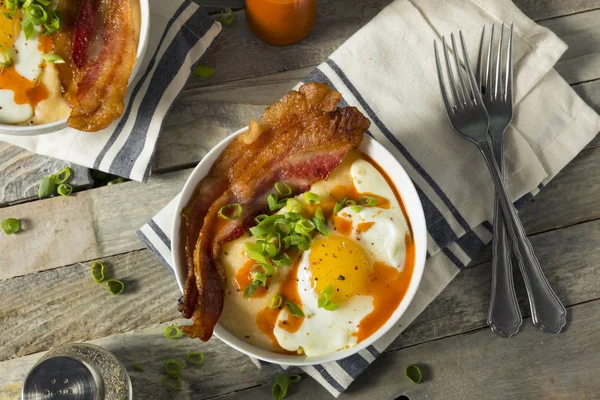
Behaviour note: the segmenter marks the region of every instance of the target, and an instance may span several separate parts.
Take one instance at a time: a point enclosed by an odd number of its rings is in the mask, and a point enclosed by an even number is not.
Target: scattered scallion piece
[[[324,220],[319,219],[315,216],[314,218],[313,216],[313,221],[317,229],[322,235],[327,237],[328,235],[328,229],[327,225],[322,221]]]
[[[26,40],[28,40],[34,35],[35,31],[34,25],[29,18],[24,18],[21,22],[21,26],[23,31],[25,35]]]
[[[266,219],[267,217],[268,219],[268,215],[266,214],[262,214],[255,217],[255,221],[258,223],[259,223]]]
[[[286,397],[287,392],[289,383],[296,383],[300,381],[301,377],[300,375],[292,374],[277,373],[275,377],[275,381],[272,387],[272,395],[275,400],[281,400]]]
[[[287,200],[283,199],[285,200],[279,201],[278,197],[275,193],[271,193],[268,197],[267,199],[267,203],[270,210],[273,211],[278,210],[282,208],[286,205]]]
[[[251,275],[253,282],[258,282],[258,284],[262,286],[266,286],[267,278],[268,277],[264,274],[259,272],[252,272]]]
[[[69,167],[65,166],[65,167],[61,169],[58,173],[55,174],[55,182],[56,184],[60,184],[67,183],[71,175],[71,170]]]
[[[276,182],[274,186],[279,195],[286,197],[291,195],[292,194],[292,190],[288,184],[281,182]]]
[[[324,215],[322,210],[320,206],[316,211],[314,215],[314,217],[323,222],[325,221]]]
[[[304,317],[304,313],[303,312],[298,305],[292,302],[286,302],[286,306],[287,306],[291,314],[298,317]]]
[[[5,67],[9,67],[12,63],[11,57],[10,56],[7,52],[4,47],[0,45],[0,48],[2,52],[2,56],[0,60],[0,66]]]
[[[165,375],[163,378],[163,383],[164,385],[172,390],[177,391],[182,389],[183,383],[180,376],[175,376]]]
[[[234,220],[240,217],[242,213],[242,207],[241,205],[237,203],[232,203],[234,204],[228,204],[220,208],[218,214],[220,218],[228,220]]]
[[[49,9],[47,10],[48,16],[46,21],[44,24],[45,30],[43,33],[47,36],[51,34],[60,30],[62,26],[62,16],[58,10],[53,10]],[[38,2],[43,3],[43,0],[37,0]],[[49,1],[47,5],[52,4]]]
[[[69,184],[61,183],[63,184],[59,184],[57,188],[57,193],[61,195],[62,196],[69,197],[73,190],[73,187]]]
[[[231,8],[226,8],[220,12],[221,20],[222,24],[228,26],[232,25],[234,21],[234,14]]]
[[[243,293],[244,298],[248,298],[252,297],[252,296],[260,285],[260,282],[254,280],[244,288],[244,295]]]
[[[41,199],[54,195],[56,191],[57,186],[55,182],[55,176],[51,174],[51,176],[43,178],[40,182],[38,193],[38,197]]]
[[[274,308],[278,308],[281,306],[283,299],[281,295],[277,294],[278,295],[274,295],[269,305],[269,308],[276,309]]]
[[[108,186],[125,182],[125,179],[122,177],[118,177],[120,178],[117,178],[108,182],[107,184]]]
[[[280,254],[272,258],[273,263],[277,266],[280,267],[290,265],[292,264],[292,261],[288,254],[284,253],[280,253]]]
[[[202,352],[191,352],[186,355],[186,361],[191,364],[194,365],[202,365],[204,362],[204,356]]]
[[[0,224],[5,234],[8,235],[14,234],[20,231],[21,227],[21,223],[19,219],[13,218],[8,218],[3,220]]]
[[[347,198],[348,197],[343,197],[343,198],[337,201],[335,205],[333,210],[333,214],[336,214],[344,208]]]
[[[47,19],[47,13],[43,6],[37,4],[33,4],[28,7],[24,9],[27,17],[31,21],[34,26],[38,26],[44,24]]]
[[[180,375],[183,369],[183,365],[180,361],[172,359],[168,359],[165,363],[165,372],[170,376],[176,376]]]
[[[177,339],[183,337],[183,333],[181,329],[177,326],[166,326],[163,333],[165,337],[171,339]]]
[[[271,265],[267,263],[259,263],[252,266],[251,271],[252,272],[259,272],[264,274],[265,276],[270,277],[275,273],[275,268]]]
[[[315,229],[316,227],[315,223],[308,219],[302,218],[294,225],[294,231],[302,235],[307,235]]]
[[[410,365],[405,368],[405,376],[409,379],[414,383],[417,384],[421,382],[422,380],[422,372],[420,368],[416,365]]]
[[[139,371],[140,372],[144,372],[144,367],[138,364],[134,364],[133,366],[135,370]]]
[[[101,262],[95,261],[91,263],[90,272],[93,279],[96,283],[100,283],[105,280],[104,279],[105,277],[104,273],[105,267]]]
[[[267,227],[257,225],[257,226],[252,227],[249,229],[252,235],[256,237],[260,238],[264,237],[268,235],[270,231],[269,230]]]
[[[302,206],[300,202],[295,198],[291,198],[286,201],[287,212],[291,212],[296,213],[300,213],[302,209]]]
[[[16,14],[17,10],[13,10],[13,11],[7,13],[3,13],[4,17],[8,19],[12,19],[12,17]]]
[[[5,3],[5,7],[10,10],[16,10],[18,6],[18,0],[6,0]]]
[[[310,192],[305,192],[303,195],[304,201],[308,204],[319,204],[320,202],[320,198],[317,194]]]
[[[265,256],[263,255],[262,250],[262,245],[259,243],[254,244],[250,243],[245,243],[246,251],[248,258],[262,263],[266,263],[268,262]]]
[[[105,286],[106,290],[114,296],[119,295],[123,291],[125,284],[122,282],[118,280],[110,279],[105,282]]]
[[[335,303],[330,300],[332,294],[334,289],[333,286],[328,286],[323,289],[320,293],[318,297],[318,307],[324,309],[328,311],[332,311],[336,310],[339,306]]]
[[[216,70],[207,66],[203,65],[198,65],[194,70],[194,75],[195,75],[202,78],[208,78],[213,75],[216,71]]]
[[[51,64],[64,64],[65,62],[63,58],[57,54],[51,53],[47,54],[42,54],[42,56],[46,62],[50,63]]]
[[[370,196],[364,196],[359,199],[358,204],[363,205],[361,206],[371,207],[376,206],[378,202],[376,197]]]

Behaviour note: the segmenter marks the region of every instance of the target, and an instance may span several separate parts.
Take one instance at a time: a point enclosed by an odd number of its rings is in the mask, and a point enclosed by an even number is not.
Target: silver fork
[[[480,151],[487,165],[496,189],[511,239],[513,243],[515,255],[523,267],[523,277],[530,302],[533,324],[543,331],[557,333],[563,328],[566,322],[566,310],[550,286],[544,275],[535,253],[504,185],[500,170],[495,160],[493,151],[487,140],[487,132],[489,124],[489,117],[471,67],[462,32],[460,32],[464,70],[459,63],[460,57],[453,33],[451,39],[454,56],[454,70],[459,78],[455,80],[444,36],[442,42],[450,90],[453,101],[451,102],[448,96],[436,41],[433,42],[439,82],[444,105],[451,125],[457,134],[475,144]],[[512,95],[512,85],[506,85],[505,96]]]
[[[482,31],[476,73],[476,79],[482,94],[483,102],[489,117],[489,125],[488,132],[492,140],[493,152],[501,174],[504,179],[503,146],[503,136],[513,117],[512,84],[512,40],[513,26],[511,25],[507,48],[506,67],[502,73],[504,28],[502,23],[499,43],[496,57],[492,57],[494,38],[494,25],[492,25],[487,51],[487,56],[484,60],[484,53],[485,25]],[[522,317],[515,292],[509,245],[506,227],[498,196],[496,193],[494,207],[492,256],[492,275],[490,299],[487,322],[493,331],[504,337],[509,337],[517,333],[522,323]],[[492,65],[495,58],[495,80],[492,76]]]

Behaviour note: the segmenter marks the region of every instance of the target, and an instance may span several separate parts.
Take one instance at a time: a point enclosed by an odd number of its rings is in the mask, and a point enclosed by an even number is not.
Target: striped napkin
[[[141,67],[130,85],[125,101],[126,107],[123,116],[105,129],[94,133],[82,132],[69,128],[46,135],[23,137],[0,134],[0,140],[43,155],[65,160],[87,167],[139,181],[145,182],[149,177],[155,149],[163,119],[186,82],[192,68],[221,31],[221,26],[190,0],[150,0],[150,30],[148,44]]]
[[[517,205],[525,203],[549,182],[600,130],[600,117],[583,102],[552,68],[567,46],[548,30],[535,24],[509,0],[421,1],[396,0],[346,42],[304,80],[326,82],[344,95],[341,106],[354,105],[373,122],[368,133],[395,155],[412,179],[423,203],[428,230],[428,256],[422,281],[416,296],[398,325],[373,345],[357,354],[337,362],[301,368],[337,397],[346,389],[402,332],[471,260],[475,259],[492,237],[493,185],[483,160],[475,147],[452,132],[443,108],[435,68],[433,40],[462,29],[472,54],[474,66],[482,25],[505,21],[515,23],[514,47],[515,117],[505,137],[505,153],[508,189]],[[170,268],[171,259],[169,234],[177,197],[137,232],[141,240]]]

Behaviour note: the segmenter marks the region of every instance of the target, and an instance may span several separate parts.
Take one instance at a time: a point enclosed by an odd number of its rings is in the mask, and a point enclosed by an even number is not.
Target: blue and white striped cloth
[[[92,134],[68,128],[46,135],[26,137],[0,135],[1,140],[40,154],[69,161],[84,166],[139,181],[146,181],[149,176],[156,145],[164,118],[189,77],[190,71],[221,31],[221,24],[215,21],[196,4],[190,0],[165,1],[161,0],[150,0],[150,28],[148,46],[141,66],[129,88],[125,102],[126,106],[124,115],[104,130]]]
[[[433,56],[433,40],[462,29],[473,55],[473,66],[482,25],[502,21],[515,22],[514,52],[515,64],[515,118],[505,137],[507,180],[511,197],[523,205],[555,176],[600,130],[600,117],[582,101],[552,68],[567,46],[548,30],[537,25],[523,14],[511,1],[483,0],[452,1],[424,0],[396,0],[337,50],[304,80],[325,82],[343,94],[342,105],[354,105],[373,122],[368,132],[396,156],[415,184],[424,208],[428,230],[428,257],[423,278],[416,296],[398,325],[372,346],[356,355],[337,362],[301,368],[337,397],[377,358],[471,260],[475,259],[492,237],[493,188],[487,169],[475,146],[457,136],[449,126],[441,101]],[[137,232],[141,240],[170,268],[171,258],[169,237],[176,198]]]

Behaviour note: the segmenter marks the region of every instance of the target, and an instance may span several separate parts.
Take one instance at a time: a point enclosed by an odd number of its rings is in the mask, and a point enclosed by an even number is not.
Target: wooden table
[[[91,341],[112,350],[129,368],[136,399],[230,399],[269,398],[275,367],[256,368],[249,359],[215,339],[206,344],[191,339],[167,340],[161,335],[165,325],[179,322],[175,302],[180,295],[174,278],[139,241],[134,232],[178,193],[195,164],[222,138],[263,113],[265,106],[277,100],[347,38],[388,4],[389,0],[320,1],[318,24],[308,38],[295,46],[281,48],[266,46],[251,35],[244,21],[243,9],[236,12],[236,24],[225,29],[202,63],[218,69],[210,79],[190,78],[185,90],[165,122],[151,178],[147,184],[132,182],[95,188],[86,168],[75,168],[77,193],[69,198],[35,199],[39,179],[66,164],[0,143],[0,220],[9,217],[23,218],[25,231],[12,237],[0,236],[0,399],[17,399],[26,373],[44,351],[68,342]],[[522,398],[533,399],[591,399],[600,397],[600,355],[600,148],[598,137],[521,212],[525,225],[551,284],[569,310],[569,325],[563,334],[549,335],[533,329],[527,316],[520,334],[507,340],[491,333],[485,322],[489,296],[490,252],[485,253],[479,262],[464,270],[348,391],[342,399],[393,399],[403,394],[412,399]],[[596,111],[600,111],[600,0],[517,0],[517,4],[529,16],[550,29],[571,46],[555,68]],[[200,350],[206,354],[205,366],[183,371],[184,390],[174,394],[161,387],[163,364],[167,358],[183,358],[187,352]],[[109,269],[110,276],[125,281],[125,294],[112,297],[89,277],[89,264],[100,259]],[[290,388],[289,399],[330,399],[329,393],[309,377]],[[425,366],[425,382],[415,386],[403,377],[403,367],[414,362]],[[521,281],[518,285],[523,314],[529,316]],[[133,370],[134,362],[145,366],[144,374]]]

